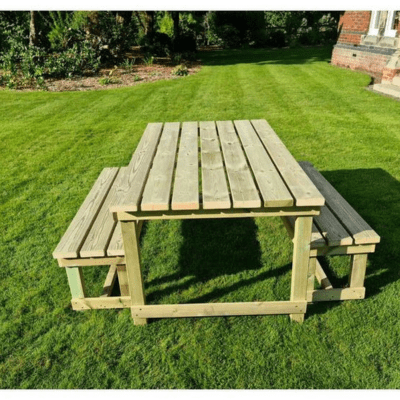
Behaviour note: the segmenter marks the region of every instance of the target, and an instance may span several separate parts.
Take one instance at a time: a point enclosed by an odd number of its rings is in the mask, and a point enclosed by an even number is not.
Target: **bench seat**
[[[321,208],[320,215],[316,216],[313,223],[310,248],[310,260],[309,275],[308,302],[322,301],[360,299],[365,297],[364,279],[368,253],[374,253],[376,244],[380,243],[380,237],[369,225],[326,179],[308,162],[299,162],[299,164],[320,192],[325,197],[325,206]],[[351,270],[348,288],[334,289],[317,258],[317,256],[328,256],[351,255]],[[295,218],[289,217],[281,217],[290,236],[293,237],[294,231]],[[323,290],[314,290],[314,274],[320,284]]]

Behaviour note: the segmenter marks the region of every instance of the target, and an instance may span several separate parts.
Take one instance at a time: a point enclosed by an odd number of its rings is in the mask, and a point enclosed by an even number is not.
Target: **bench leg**
[[[315,287],[316,267],[318,261],[317,261],[316,257],[310,257],[309,261],[308,276],[307,292],[312,291],[313,291]]]
[[[128,221],[126,222],[122,221],[121,225],[124,249],[125,253],[126,271],[127,278],[130,296],[131,298],[131,305],[145,305],[145,299],[142,274],[141,269],[139,244],[137,232],[137,222],[133,221]],[[142,325],[147,324],[147,319],[135,317],[132,315],[135,325]]]
[[[129,296],[129,287],[127,273],[125,264],[118,264],[117,267],[118,283],[119,281],[120,292],[121,296]]]
[[[66,270],[69,285],[71,293],[73,299],[76,298],[85,298],[85,293],[86,293],[84,281],[83,276],[82,267],[67,267]]]
[[[291,301],[307,301],[308,274],[309,270],[310,250],[311,233],[312,229],[313,217],[297,217],[295,222],[294,241],[293,263],[292,268],[291,291]],[[291,321],[303,322],[304,320],[305,313],[301,314],[290,314]]]
[[[364,283],[367,263],[367,259],[368,255],[366,254],[356,254],[351,257],[351,263],[350,286],[352,288],[359,288],[364,287]]]

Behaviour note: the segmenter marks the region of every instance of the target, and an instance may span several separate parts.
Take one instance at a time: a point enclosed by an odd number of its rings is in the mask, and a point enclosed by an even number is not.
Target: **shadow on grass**
[[[261,251],[257,236],[257,227],[252,219],[194,220],[182,220],[182,233],[184,241],[180,250],[179,272],[152,280],[150,286],[171,282],[184,276],[191,276],[185,282],[152,292],[147,298],[151,302],[179,290],[184,290],[196,283],[205,283],[220,276],[234,274],[251,270],[258,271],[261,267]],[[378,294],[384,287],[400,278],[399,262],[400,258],[400,226],[399,222],[400,208],[400,183],[382,168],[370,169],[320,171],[381,237],[381,241],[374,254],[369,255],[369,265],[365,284],[368,298]],[[198,303],[216,300],[224,295],[259,281],[285,274],[292,266],[288,264],[236,282],[227,287],[214,289],[211,293],[191,298],[189,302]],[[330,302],[311,305],[307,315],[323,313],[334,307],[338,306],[341,302]],[[345,278],[331,279],[334,288],[343,286],[349,281]]]
[[[293,49],[274,49],[224,50],[220,50],[209,52],[200,52],[200,56],[204,65],[209,66],[222,66],[248,63],[261,65],[272,64],[283,64],[287,65],[300,64],[311,64],[317,62],[329,62],[331,57],[332,50],[332,46],[326,46],[322,47],[313,47]]]

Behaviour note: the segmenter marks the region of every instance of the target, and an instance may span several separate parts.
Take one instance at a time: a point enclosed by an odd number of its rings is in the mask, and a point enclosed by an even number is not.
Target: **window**
[[[398,11],[389,11],[388,14],[387,22],[385,28],[384,36],[393,37],[395,37],[397,32],[397,28],[399,23],[399,16],[400,12]]]
[[[397,32],[397,28],[399,24],[399,17],[400,11],[372,11],[371,16],[369,31],[368,35],[378,36],[382,36],[395,37]]]

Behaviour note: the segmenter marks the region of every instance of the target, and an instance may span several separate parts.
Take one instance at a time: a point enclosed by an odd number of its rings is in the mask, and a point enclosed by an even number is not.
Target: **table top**
[[[124,167],[115,183],[118,194],[118,203],[111,206],[110,211],[117,212],[188,210],[249,209],[271,207],[318,207],[324,205],[324,198],[297,162],[266,120],[242,120],[238,121],[224,121],[149,123],[128,167]]]

